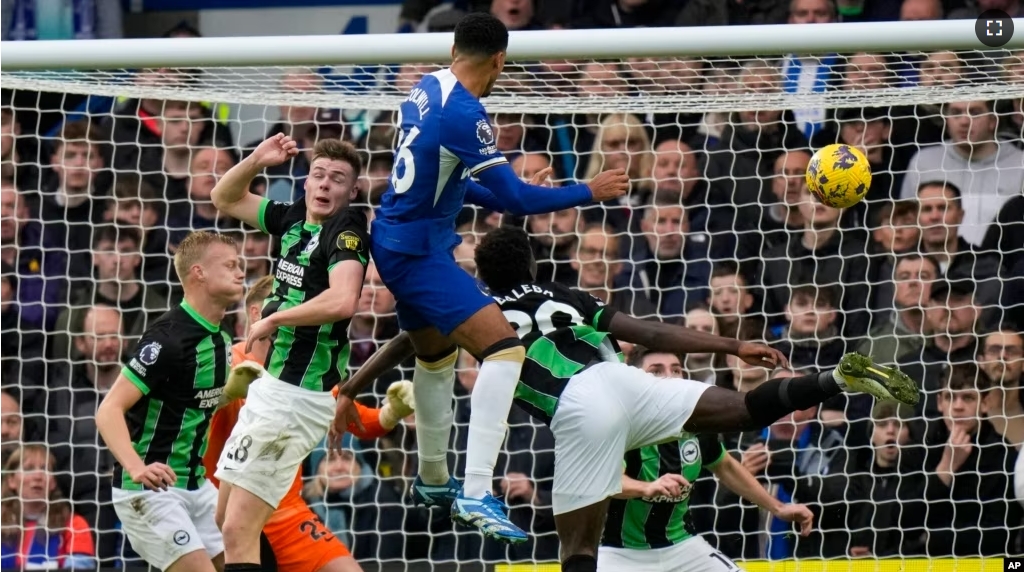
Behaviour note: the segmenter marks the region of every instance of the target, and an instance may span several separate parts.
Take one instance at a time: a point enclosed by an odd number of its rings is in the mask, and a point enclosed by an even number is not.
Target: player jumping
[[[152,566],[170,572],[207,572],[224,569],[224,542],[215,520],[217,489],[206,480],[201,457],[207,442],[207,430],[211,416],[218,405],[230,370],[231,338],[219,325],[227,310],[242,298],[245,280],[235,244],[230,238],[205,232],[188,234],[175,252],[174,267],[184,290],[184,302],[162,315],[142,336],[135,352],[96,411],[96,427],[116,460],[113,476],[112,499],[116,513],[134,550]]]
[[[737,392],[690,380],[664,380],[622,363],[617,339],[669,353],[728,353],[754,365],[787,366],[783,354],[762,344],[742,342],[668,324],[640,320],[606,306],[589,294],[554,283],[534,283],[535,262],[525,231],[506,227],[489,232],[477,246],[475,257],[479,275],[526,344],[527,354],[515,395],[516,404],[551,427],[555,440],[555,467],[552,500],[564,572],[594,572],[610,497],[621,492],[622,462],[626,451],[679,439],[682,434],[714,433],[753,430],[765,427],[789,413],[807,408],[845,391],[866,392],[878,398],[916,404],[920,395],[913,381],[896,369],[878,366],[860,354],[846,354],[837,369],[795,378],[773,378],[749,392]],[[412,350],[409,341],[400,336],[374,355],[341,391],[357,392],[374,381],[371,377],[400,363]]]
[[[684,435],[678,440],[627,451],[621,489],[610,502],[598,559],[598,572],[732,572],[740,569],[731,560],[698,535],[691,525],[689,515],[689,499],[692,485],[704,467],[712,472],[722,485],[782,520],[799,524],[803,537],[811,532],[813,513],[805,505],[781,502],[770,494],[745,467],[727,453],[716,432],[696,435]],[[659,378],[683,378],[682,360],[676,354],[650,351],[641,346],[634,346],[626,363]]]
[[[481,12],[465,16],[455,28],[452,67],[426,75],[399,108],[400,131],[394,169],[371,232],[372,254],[383,282],[396,298],[399,327],[410,334],[417,358],[413,376],[417,414],[418,474],[411,490],[416,503],[451,507],[454,521],[481,529],[486,536],[505,542],[524,542],[527,535],[507,518],[507,507],[491,495],[494,465],[506,432],[505,424],[525,353],[523,345],[492,299],[481,292],[474,279],[457,265],[451,250],[459,243],[454,220],[467,201],[497,211],[525,215],[551,212],[624,195],[630,183],[622,170],[602,172],[587,185],[575,185],[555,190],[523,183],[496,147],[494,134],[479,99],[489,94],[503,70],[509,33],[499,19]],[[472,398],[464,488],[450,476],[446,460],[453,417],[452,401],[457,346],[463,347],[481,362],[479,377]],[[342,430],[357,419],[350,395],[339,398],[335,428]]]
[[[362,570],[345,545],[327,529],[302,498],[302,477],[301,470],[295,475],[292,485],[264,527],[263,532],[270,546],[277,572],[358,572]],[[364,430],[350,429],[360,439],[374,439],[385,435],[412,411],[412,388],[410,382],[395,382],[388,390],[388,401],[381,409],[375,409],[356,404]],[[212,475],[225,443],[235,424],[244,399],[236,399],[217,410],[210,423],[209,445],[203,459],[207,472]],[[245,341],[232,346],[232,376],[245,376],[249,379],[238,382],[241,388],[263,373],[260,364],[264,363],[271,347],[270,340],[256,340],[249,352],[245,352]],[[250,325],[259,320],[264,302],[271,294],[274,279],[271,274],[254,283],[245,299],[245,312]],[[210,481],[219,486],[218,480],[214,477]],[[269,567],[269,562],[263,561],[262,566]],[[218,513],[218,522],[224,516]]]
[[[357,306],[368,261],[366,219],[362,211],[347,207],[356,194],[362,159],[350,144],[328,138],[315,144],[303,202],[288,204],[272,202],[247,191],[253,178],[264,169],[282,163],[298,153],[296,142],[280,133],[262,142],[253,153],[223,176],[211,194],[217,210],[280,238],[281,252],[275,265],[274,292],[264,305],[263,318],[249,326],[248,345],[270,336],[271,344],[260,378],[253,383],[218,463],[217,477],[224,508],[225,571],[260,571],[260,532],[293,484],[302,461],[323,438],[334,415],[335,400],[330,391],[346,374],[349,351],[348,323]]]

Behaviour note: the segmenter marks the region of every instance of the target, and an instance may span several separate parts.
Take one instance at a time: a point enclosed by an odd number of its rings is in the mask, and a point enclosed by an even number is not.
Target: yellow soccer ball
[[[866,195],[871,185],[872,175],[869,161],[861,151],[851,146],[843,144],[833,144],[822,148],[814,154],[808,166],[805,178],[809,191],[816,196],[822,204],[835,208],[848,208],[860,202]]]

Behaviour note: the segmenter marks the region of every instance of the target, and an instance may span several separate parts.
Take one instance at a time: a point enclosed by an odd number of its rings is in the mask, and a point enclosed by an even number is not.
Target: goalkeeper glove
[[[399,381],[391,384],[387,390],[387,401],[380,410],[379,415],[379,422],[383,428],[389,430],[397,426],[398,422],[412,413],[415,408],[412,383],[408,381]]]
[[[229,375],[223,391],[223,402],[229,402],[236,399],[246,398],[249,387],[254,381],[264,373],[262,366],[252,361],[247,360],[239,364],[232,369]]]

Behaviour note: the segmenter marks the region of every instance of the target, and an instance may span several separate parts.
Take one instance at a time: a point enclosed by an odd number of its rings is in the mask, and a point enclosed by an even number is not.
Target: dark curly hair
[[[475,251],[475,260],[479,277],[492,292],[502,292],[533,281],[533,255],[527,234],[523,229],[509,226],[503,226],[490,231],[479,242]]]
[[[507,50],[509,35],[507,28],[499,19],[489,13],[483,12],[475,12],[467,15],[460,20],[454,29],[454,46],[457,53],[469,56],[488,57]]]

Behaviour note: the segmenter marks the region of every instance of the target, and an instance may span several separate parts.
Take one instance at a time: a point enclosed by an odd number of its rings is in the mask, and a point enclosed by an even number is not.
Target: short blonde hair
[[[605,139],[612,135],[623,134],[627,141],[636,141],[640,143],[641,150],[631,155],[630,162],[636,162],[640,180],[632,180],[633,184],[643,188],[650,187],[651,180],[645,180],[651,176],[655,160],[654,152],[651,140],[642,122],[634,115],[627,113],[614,113],[608,115],[601,120],[584,176],[584,180],[589,181],[598,175],[604,168],[604,152],[602,146]]]
[[[191,267],[199,262],[210,245],[218,243],[230,246],[237,250],[237,242],[229,236],[205,231],[197,231],[189,234],[179,245],[174,257],[174,267],[180,283],[184,283]]]
[[[274,282],[274,275],[270,274],[264,276],[251,285],[246,295],[245,304],[246,308],[254,304],[261,304],[271,294]]]

